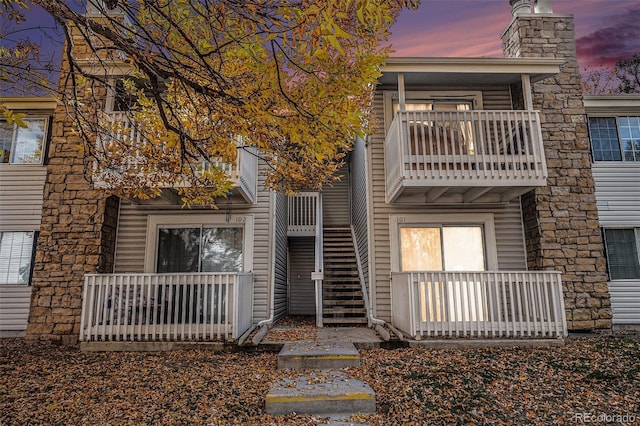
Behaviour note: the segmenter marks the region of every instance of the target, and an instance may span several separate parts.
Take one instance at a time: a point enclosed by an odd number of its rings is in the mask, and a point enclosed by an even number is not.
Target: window
[[[589,128],[593,157],[594,161],[640,161],[640,117],[636,116],[622,116],[618,117],[589,117]]]
[[[444,100],[410,100],[405,103],[405,111],[467,111],[472,109],[472,101],[459,101],[442,99]],[[393,99],[393,110],[394,116],[399,110],[399,104],[397,99]]]
[[[606,249],[609,274],[611,280],[626,279],[636,279],[640,278],[640,228],[630,228],[626,229],[604,229],[604,236]]]
[[[149,215],[147,226],[147,237],[144,270],[148,273],[166,273],[225,272],[249,272],[253,270],[254,220],[252,215],[200,214],[176,214],[174,215]]]
[[[400,231],[402,271],[485,271],[485,258],[482,225],[465,226],[446,225],[448,226],[401,227]]]
[[[34,244],[34,232],[0,232],[0,284],[29,284],[31,272],[31,263]]]
[[[241,272],[243,263],[242,256],[243,229],[238,227],[213,227],[200,226],[196,227],[163,227],[159,229],[157,262],[157,273],[186,272]]]
[[[434,214],[395,216],[390,217],[392,262],[392,272],[442,271],[459,272],[472,272],[490,270],[497,270],[497,255],[493,214],[489,213],[476,213],[472,214],[453,213],[449,214]],[[460,275],[447,274],[443,281],[429,285],[425,282],[419,282],[418,297],[423,308],[419,313],[421,321],[467,320],[486,320],[488,315],[487,304],[487,293],[481,282],[465,279],[460,279]],[[476,301],[469,306],[469,300]]]
[[[390,215],[391,272],[416,271],[473,271],[498,270],[497,254],[493,213],[451,213],[449,214],[413,214],[398,216]]]
[[[20,127],[16,124],[10,124],[4,120],[0,120],[0,163],[21,164],[42,164],[48,120],[44,118],[29,118],[22,120],[27,124],[26,128]]]

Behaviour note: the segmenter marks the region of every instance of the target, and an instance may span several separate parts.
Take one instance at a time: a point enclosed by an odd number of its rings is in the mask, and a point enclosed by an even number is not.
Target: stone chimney
[[[549,0],[537,0],[534,13],[514,13],[514,17],[502,35],[504,53],[506,57],[541,58],[561,59],[563,63],[557,76],[532,84],[533,108],[541,112],[541,125],[548,171],[548,186],[537,188],[521,197],[529,270],[556,270],[562,272],[562,277],[568,328],[573,331],[611,328],[611,314],[603,243],[599,224],[591,166],[589,142],[576,53],[573,15],[552,14]],[[522,7],[516,0],[510,0],[511,8]],[[516,104],[514,108],[525,108]],[[514,93],[522,89],[514,88]]]

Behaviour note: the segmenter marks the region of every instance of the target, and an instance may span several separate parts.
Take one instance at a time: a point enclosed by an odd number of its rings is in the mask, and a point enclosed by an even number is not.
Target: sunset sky
[[[395,51],[394,56],[463,57],[503,57],[500,35],[511,20],[511,9],[508,0],[422,0],[420,8],[414,11],[404,11],[392,29],[392,36],[390,40]],[[640,0],[551,0],[554,13],[574,15],[578,54],[581,66],[591,66],[612,65],[619,59],[629,57],[636,53],[640,53]]]
[[[405,10],[392,28],[391,44],[395,51],[394,56],[459,57],[501,57],[502,51],[500,35],[511,20],[511,8],[508,0],[422,0],[419,10]],[[574,14],[578,55],[582,70],[586,66],[596,67],[613,65],[618,59],[631,57],[634,53],[640,53],[640,0],[552,0],[552,5],[555,13]],[[32,40],[41,44],[44,56],[54,55],[60,57],[61,46],[51,43],[43,33],[50,32],[46,30],[40,33],[31,33]],[[28,23],[45,28],[53,25],[53,21],[42,9],[34,8],[28,14]],[[59,33],[57,39],[61,40]]]

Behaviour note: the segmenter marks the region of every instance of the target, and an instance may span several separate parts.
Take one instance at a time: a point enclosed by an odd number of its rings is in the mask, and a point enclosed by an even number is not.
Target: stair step
[[[277,381],[266,396],[265,406],[267,414],[278,415],[286,415],[294,412],[300,414],[362,413],[375,413],[375,394],[369,385],[358,380],[347,377],[343,371],[331,371],[308,373],[308,377],[302,376],[295,378],[282,378]]]
[[[350,276],[344,277],[329,277],[325,276],[324,278],[324,282],[331,283],[346,283],[359,284],[360,282],[359,278],[356,276],[348,277]]]
[[[363,324],[367,323],[367,317],[323,317],[323,323],[328,324]]]
[[[365,308],[323,308],[323,313],[324,315],[331,314],[363,314],[363,316],[366,312]]]
[[[332,297],[357,297],[361,298],[362,296],[362,292],[360,291],[347,291],[349,292],[341,291],[323,291],[323,298]]]
[[[342,300],[328,299],[323,302],[323,306],[327,308],[327,309],[331,309],[332,306],[347,306],[359,305],[364,308],[364,301],[362,300]]]
[[[346,290],[351,289],[355,291],[361,290],[361,288],[359,285],[349,284],[345,284],[325,283],[323,281],[323,290]]]
[[[293,343],[285,343],[278,355],[277,362],[278,369],[324,369],[354,367],[360,366],[360,355],[353,343],[347,342],[302,341]]]

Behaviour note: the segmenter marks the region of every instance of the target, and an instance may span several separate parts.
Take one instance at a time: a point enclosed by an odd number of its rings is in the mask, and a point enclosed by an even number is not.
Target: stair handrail
[[[311,278],[315,281],[316,304],[316,327],[323,327],[323,311],[322,300],[323,292],[322,288],[323,278],[323,239],[322,194],[320,191],[318,194],[316,208],[317,216],[316,214],[315,257],[315,271]]]
[[[364,277],[363,271],[358,244],[353,225],[350,225],[351,235],[356,258],[357,267],[358,271],[358,276],[360,283],[362,291],[363,296],[363,300],[365,304],[366,316],[370,324],[370,307],[368,293]]]

